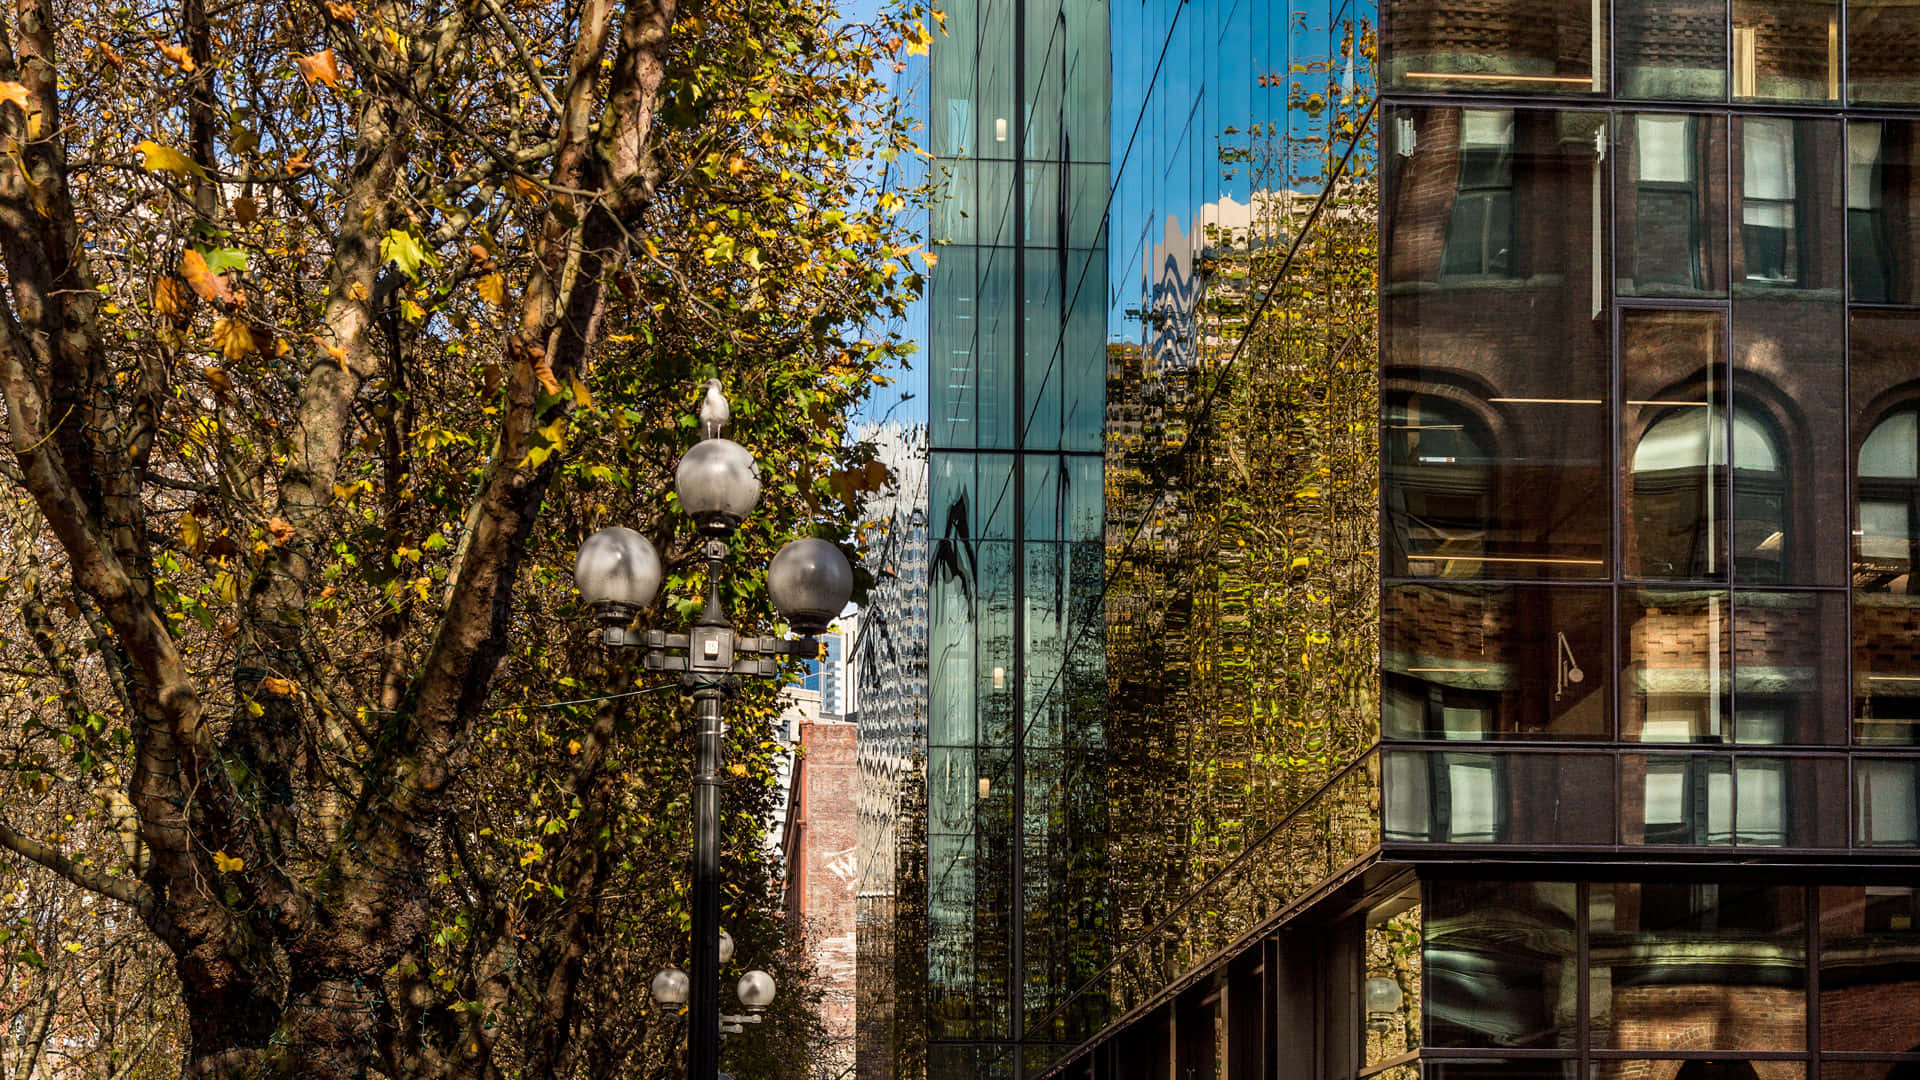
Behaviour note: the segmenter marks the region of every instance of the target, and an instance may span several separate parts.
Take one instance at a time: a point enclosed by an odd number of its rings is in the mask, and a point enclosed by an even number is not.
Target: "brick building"
[[[793,764],[790,805],[781,841],[786,875],[783,894],[789,919],[803,938],[825,993],[821,1017],[835,1045],[823,1080],[835,1080],[853,1061],[855,978],[856,813],[859,790],[857,726],[849,722],[814,719],[799,724],[796,756]]]

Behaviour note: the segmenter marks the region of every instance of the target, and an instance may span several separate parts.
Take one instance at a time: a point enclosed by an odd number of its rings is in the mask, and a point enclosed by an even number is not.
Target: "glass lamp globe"
[[[1395,979],[1384,977],[1372,977],[1365,980],[1363,995],[1367,1012],[1371,1014],[1393,1014],[1399,1012],[1403,1003],[1403,990]]]
[[[742,976],[737,984],[736,990],[739,998],[743,1004],[752,1009],[764,1008],[773,1002],[776,992],[776,985],[772,975],[760,970],[751,970]]]
[[[725,535],[747,517],[757,505],[761,490],[756,461],[746,449],[733,441],[722,438],[709,438],[696,443],[683,457],[678,467],[675,485],[682,506],[706,535]]]
[[[723,929],[719,933],[717,949],[719,962],[723,965],[730,963],[735,953],[735,942],[729,933]]]
[[[627,628],[637,613],[652,603],[662,582],[662,566],[657,552],[644,536],[632,529],[615,526],[596,532],[582,544],[576,565],[575,582],[585,603],[593,609],[603,629],[603,639],[607,645],[638,645],[638,636]]]
[[[678,969],[669,967],[656,973],[651,982],[651,993],[656,1002],[664,1006],[685,1005],[689,998],[690,984],[688,976]]]
[[[786,544],[772,559],[768,569],[768,590],[773,604],[788,620],[796,632],[806,636],[814,636],[823,632],[845,607],[851,595],[853,583],[852,567],[837,545],[819,538],[803,538]]]

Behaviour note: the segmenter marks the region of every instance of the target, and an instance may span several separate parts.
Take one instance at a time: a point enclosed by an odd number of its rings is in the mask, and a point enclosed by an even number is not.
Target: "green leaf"
[[[380,242],[380,255],[383,260],[394,265],[411,279],[418,280],[420,266],[424,264],[436,269],[440,266],[439,260],[430,252],[425,249],[420,239],[411,232],[399,229],[392,229],[387,232]]]

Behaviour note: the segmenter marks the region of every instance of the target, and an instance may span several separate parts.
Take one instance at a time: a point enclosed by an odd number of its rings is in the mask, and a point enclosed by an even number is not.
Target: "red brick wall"
[[[858,870],[855,860],[857,802],[860,785],[856,762],[857,727],[849,722],[812,722],[800,725],[801,753],[796,764],[786,840],[787,868],[786,901],[790,918],[803,935],[825,992],[822,1019],[836,1042],[835,1052],[842,1068],[852,1062],[855,1008],[855,905]]]

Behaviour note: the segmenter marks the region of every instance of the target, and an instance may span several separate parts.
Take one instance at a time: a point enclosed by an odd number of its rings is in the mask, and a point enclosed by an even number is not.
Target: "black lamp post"
[[[719,436],[730,413],[716,381],[710,382],[701,413],[705,437],[687,452],[678,467],[675,486],[683,509],[694,519],[704,537],[703,553],[708,563],[707,606],[688,634],[635,633],[631,624],[654,600],[663,577],[659,555],[642,534],[620,526],[600,530],[582,545],[576,568],[576,583],[584,601],[595,611],[606,646],[645,648],[644,667],[649,670],[681,672],[681,690],[693,698],[699,730],[694,796],[694,842],[691,979],[686,989],[690,1023],[688,1074],[690,1080],[714,1080],[718,1077],[720,932],[718,922],[719,771],[721,766],[723,701],[737,691],[739,676],[774,676],[783,656],[818,657],[818,636],[843,609],[852,592],[852,569],[836,545],[820,539],[793,540],[777,553],[768,567],[769,596],[799,636],[797,640],[736,635],[722,606],[719,587],[729,534],[755,509],[761,489],[755,462],[745,447]]]

